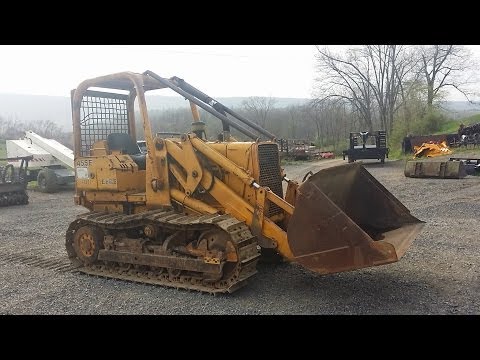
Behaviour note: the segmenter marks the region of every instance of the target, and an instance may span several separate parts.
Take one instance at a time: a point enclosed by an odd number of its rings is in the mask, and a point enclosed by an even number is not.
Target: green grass
[[[32,190],[36,190],[37,188],[37,181],[32,181],[27,184],[27,189]]]
[[[475,115],[456,120],[450,120],[442,124],[442,125],[439,130],[434,134],[446,134],[457,133],[460,124],[462,123],[465,125],[469,125],[477,123],[480,123],[480,113]]]
[[[404,160],[409,159],[414,155],[408,154],[406,155],[402,153],[401,149],[399,148],[397,149],[390,149],[388,159],[391,160]]]

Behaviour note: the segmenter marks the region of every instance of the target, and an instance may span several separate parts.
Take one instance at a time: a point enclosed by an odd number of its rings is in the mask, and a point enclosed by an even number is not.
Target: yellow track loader
[[[89,209],[87,213],[78,216],[70,225],[66,234],[66,250],[71,260],[82,272],[107,277],[195,290],[211,293],[232,292],[246,284],[248,279],[256,273],[256,264],[262,255],[273,254],[321,274],[351,270],[395,262],[403,255],[424,224],[359,164],[347,164],[319,171],[301,184],[287,178],[280,167],[279,149],[274,135],[208,96],[178,77],[163,78],[150,71],[142,73],[123,72],[83,81],[72,93],[72,104],[76,182],[75,203]],[[152,133],[145,97],[146,91],[164,88],[173,90],[190,102],[193,120],[190,133],[174,135],[170,133]],[[222,120],[223,130],[214,142],[207,140],[205,125],[200,119],[198,107]],[[142,153],[136,143],[136,115],[143,126],[147,151]],[[232,127],[237,130],[252,141],[238,141],[231,134]],[[287,182],[285,194],[281,182]]]

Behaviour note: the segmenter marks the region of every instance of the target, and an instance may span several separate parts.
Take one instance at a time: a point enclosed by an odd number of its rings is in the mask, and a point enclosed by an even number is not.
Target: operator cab
[[[139,170],[146,170],[146,153],[142,152],[137,142],[134,141],[129,134],[125,133],[110,133],[107,137],[107,146],[110,151],[120,151],[121,154],[125,154],[129,155],[132,159],[138,166]]]

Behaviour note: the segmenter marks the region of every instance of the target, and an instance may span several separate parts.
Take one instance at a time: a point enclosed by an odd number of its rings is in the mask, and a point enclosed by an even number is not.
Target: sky
[[[148,69],[163,77],[178,76],[212,97],[254,96],[308,98],[312,96],[313,82],[315,77],[314,56],[317,49],[312,45],[144,45],[0,45],[0,93],[10,93],[61,96],[70,96],[70,92],[83,80],[122,71],[142,72]],[[475,57],[480,61],[480,45],[466,46],[471,49]],[[164,90],[161,95],[176,95],[172,91]],[[340,49],[346,46],[329,45],[333,49]],[[457,96],[452,96],[451,100],[462,100]]]

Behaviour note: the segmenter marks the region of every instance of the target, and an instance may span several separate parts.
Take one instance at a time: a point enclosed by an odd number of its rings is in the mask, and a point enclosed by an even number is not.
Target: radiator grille
[[[259,185],[268,187],[278,196],[283,198],[283,192],[279,157],[278,144],[273,143],[258,144],[259,166],[260,171],[259,180]],[[268,217],[278,214],[282,212],[281,208],[271,202],[268,212],[264,215]]]
[[[127,104],[128,95],[104,93],[93,91],[87,91],[82,100],[80,112],[80,128],[81,148],[80,150],[81,156],[89,156],[91,147],[96,141],[105,140],[110,133],[129,133],[129,124]]]

